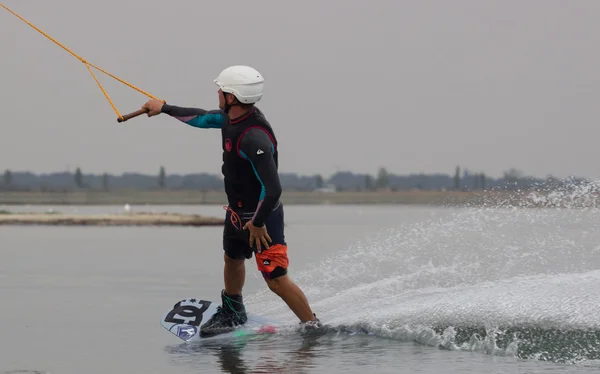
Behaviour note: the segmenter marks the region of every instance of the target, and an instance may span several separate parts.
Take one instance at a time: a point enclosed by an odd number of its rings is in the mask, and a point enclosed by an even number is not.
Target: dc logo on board
[[[178,326],[177,329],[177,336],[185,340],[187,340],[191,338],[195,335],[197,331],[196,327],[192,326]]]

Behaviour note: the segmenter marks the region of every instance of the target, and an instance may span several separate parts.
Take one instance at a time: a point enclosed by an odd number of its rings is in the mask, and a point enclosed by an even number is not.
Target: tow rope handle
[[[0,6],[4,8],[11,13],[58,45],[64,49],[85,64],[87,68],[117,115],[117,122],[121,123],[138,116],[147,113],[148,109],[141,109],[125,115],[121,115],[105,90],[94,74],[90,67],[94,68],[138,91],[153,99],[157,99],[165,103],[165,101],[158,99],[152,95],[115,76],[88,62],[57,41],[7,7],[4,4],[0,4]]]
[[[141,109],[134,112],[124,115],[121,116],[117,118],[117,121],[120,123],[136,117],[143,114],[147,113],[149,111],[146,109]]]

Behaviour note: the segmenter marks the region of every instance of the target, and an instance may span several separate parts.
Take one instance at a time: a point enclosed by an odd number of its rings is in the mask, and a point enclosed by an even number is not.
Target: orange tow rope
[[[1,3],[0,6],[1,6],[20,19],[61,47],[85,64],[87,68],[102,91],[119,118],[119,122],[125,121],[127,119],[121,115],[107,93],[100,83],[95,75],[90,68],[90,66],[121,82],[134,89],[142,93],[151,98],[160,100],[148,93],[117,77],[90,63],[53,38],[22,17],[17,14],[13,11]],[[139,111],[135,113],[143,112],[144,111]]]

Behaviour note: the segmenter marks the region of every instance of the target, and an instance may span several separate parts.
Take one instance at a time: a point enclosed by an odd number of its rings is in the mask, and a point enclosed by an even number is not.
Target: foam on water
[[[319,317],[324,321],[347,332],[376,334],[382,337],[418,342],[453,349],[474,350],[488,353],[563,362],[600,359],[600,212],[596,204],[600,189],[597,182],[556,190],[549,194],[527,192],[519,207],[497,206],[474,207],[427,221],[380,232],[323,260],[311,268],[293,277],[303,288]],[[247,298],[249,306],[260,304],[260,311],[281,318],[295,318],[284,304],[266,291]]]

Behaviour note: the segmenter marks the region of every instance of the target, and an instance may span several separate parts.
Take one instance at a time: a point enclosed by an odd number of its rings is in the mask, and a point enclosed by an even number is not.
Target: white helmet
[[[231,93],[242,103],[248,104],[258,102],[261,98],[263,94],[263,85],[264,79],[258,71],[248,66],[241,66],[232,66],[224,69],[214,81],[220,88],[224,92]]]

